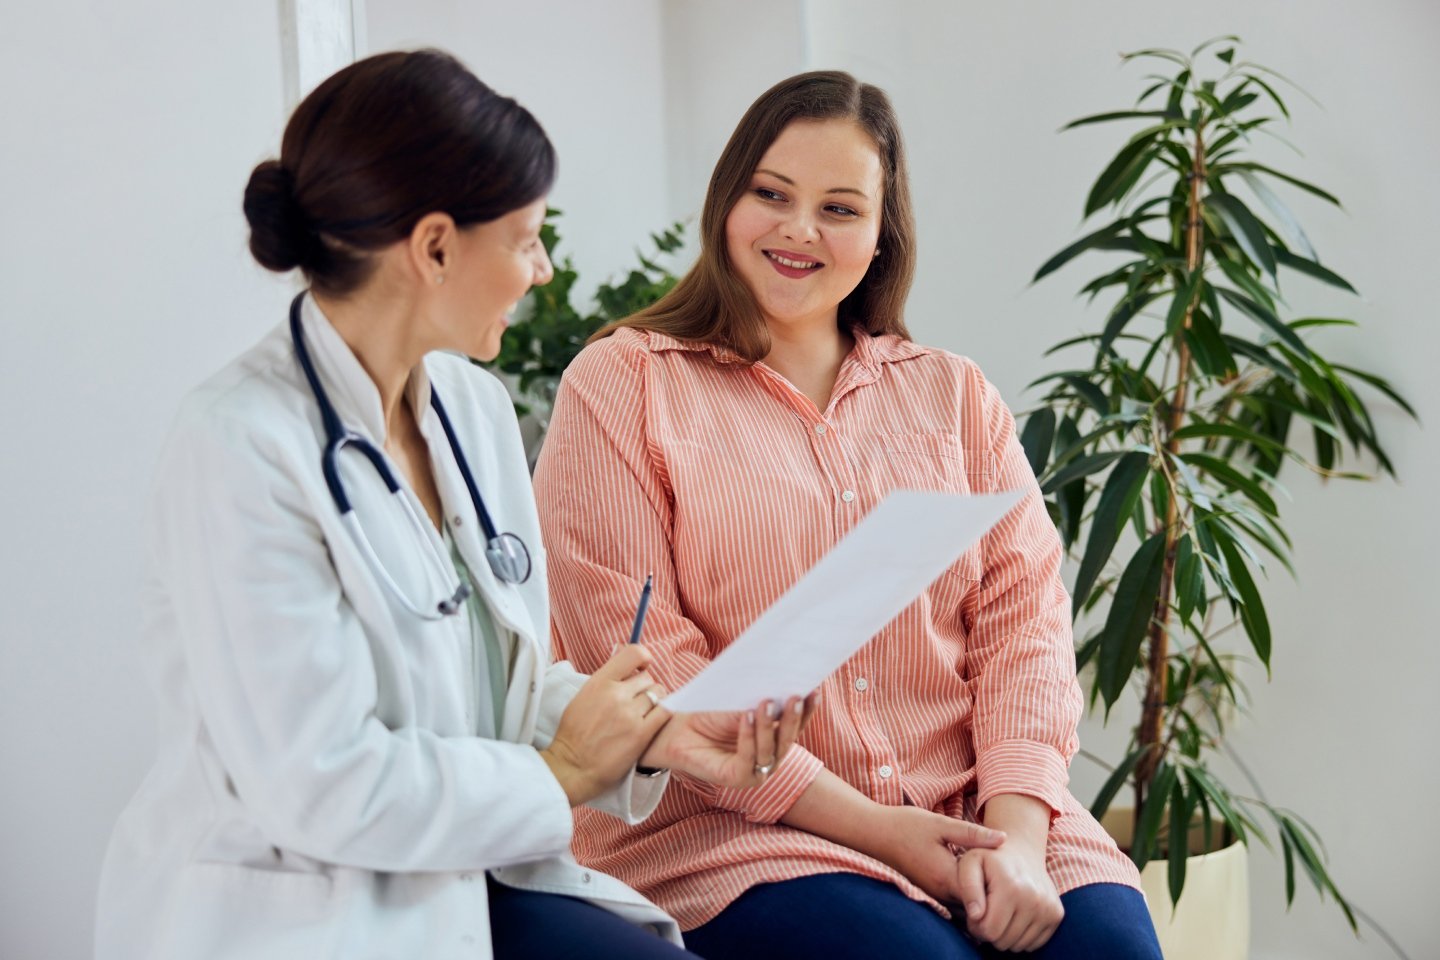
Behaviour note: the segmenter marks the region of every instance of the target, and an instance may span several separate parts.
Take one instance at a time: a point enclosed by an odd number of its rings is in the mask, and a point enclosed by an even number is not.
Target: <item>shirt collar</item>
[[[368,373],[311,296],[307,294],[302,302],[301,321],[303,335],[317,373],[344,426],[366,435],[374,444],[383,445],[386,435],[382,404],[378,389]],[[431,389],[430,381],[422,360],[411,372],[406,385],[406,394],[424,431],[428,417]]]
[[[851,355],[859,364],[878,376],[882,365],[925,355],[930,351],[926,348],[893,334],[872,335],[857,326],[850,330],[856,343]],[[647,330],[651,352],[674,350],[694,352],[707,351],[720,363],[747,363],[744,359],[727,347],[717,344],[680,340],[663,333]]]

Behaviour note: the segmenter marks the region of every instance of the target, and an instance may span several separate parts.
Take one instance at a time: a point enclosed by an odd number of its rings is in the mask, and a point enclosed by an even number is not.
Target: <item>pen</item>
[[[632,630],[629,640],[629,644],[635,644],[639,642],[652,590],[653,574],[648,574],[642,589]]]

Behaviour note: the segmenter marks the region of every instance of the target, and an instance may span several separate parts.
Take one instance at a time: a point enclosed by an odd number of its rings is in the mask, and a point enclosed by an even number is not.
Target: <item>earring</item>
[[[872,258],[878,258],[881,252],[879,248],[877,247],[872,254]]]
[[[435,280],[436,285],[443,284],[444,280],[444,275],[436,275]]]

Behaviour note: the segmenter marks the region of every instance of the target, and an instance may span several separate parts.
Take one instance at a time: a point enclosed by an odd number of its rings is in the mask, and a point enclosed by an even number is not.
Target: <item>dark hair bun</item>
[[[278,161],[271,159],[261,163],[253,170],[244,194],[243,209],[251,230],[249,244],[251,252],[261,265],[273,271],[282,272],[307,265],[306,260],[312,245],[311,231],[303,211],[296,201],[293,177]]]

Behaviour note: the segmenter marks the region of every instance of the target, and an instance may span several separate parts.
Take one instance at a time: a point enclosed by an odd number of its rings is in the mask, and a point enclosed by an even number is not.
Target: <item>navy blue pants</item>
[[[686,946],[707,960],[781,960],[903,957],[930,960],[985,960],[1023,956],[976,944],[963,929],[963,917],[956,927],[925,905],[909,899],[891,884],[852,874],[825,874],[753,887],[707,924],[685,934]],[[1042,960],[1161,960],[1161,953],[1143,897],[1135,889],[1117,884],[1091,884],[1061,895],[1066,915],[1050,940],[1038,952],[1022,955]]]
[[[694,955],[664,940],[648,928],[637,926],[599,907],[571,897],[513,889],[490,880],[488,886],[492,947],[496,960],[672,960],[695,960]]]

